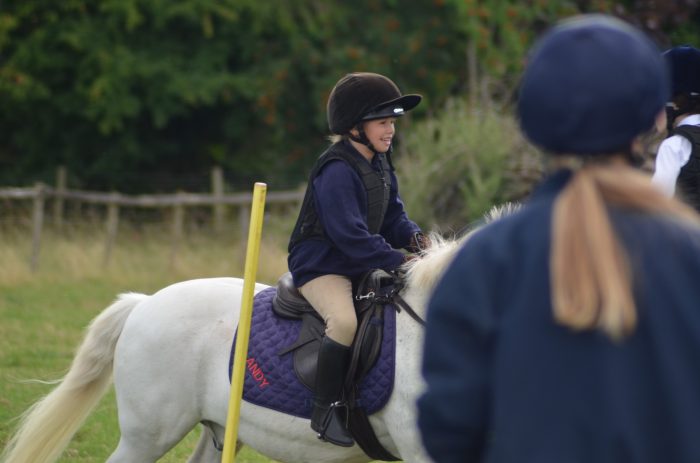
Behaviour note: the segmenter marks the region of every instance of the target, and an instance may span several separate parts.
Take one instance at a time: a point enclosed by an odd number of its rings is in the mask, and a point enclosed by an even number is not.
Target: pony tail
[[[552,225],[551,270],[553,316],[558,322],[575,330],[599,328],[616,341],[634,330],[637,319],[632,289],[631,274],[626,255],[616,236],[609,219],[603,194],[596,177],[597,166],[587,166],[577,172],[555,202]]]

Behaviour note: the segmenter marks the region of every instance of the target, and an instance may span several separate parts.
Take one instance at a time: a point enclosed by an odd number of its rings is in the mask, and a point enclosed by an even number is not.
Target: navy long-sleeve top
[[[693,463],[700,462],[700,250],[700,230],[669,218],[611,208],[613,225],[628,254],[633,274],[638,323],[634,333],[617,343],[599,331],[576,332],[555,322],[550,299],[550,234],[553,199],[570,178],[568,172],[559,172],[546,181],[523,209],[476,232],[462,248],[439,283],[428,306],[423,371],[428,388],[418,401],[419,427],[425,447],[436,462],[537,463]]]
[[[408,218],[398,192],[398,181],[393,171],[384,174],[392,175],[389,202],[379,234],[370,234],[367,224],[367,194],[360,176],[349,164],[340,160],[334,160],[327,163],[313,181],[313,195],[316,211],[325,234],[325,238],[303,240],[295,245],[288,256],[288,266],[297,288],[320,275],[337,274],[355,278],[372,269],[393,270],[403,263],[404,255],[399,249],[408,246],[412,235],[421,229]],[[375,170],[380,171],[380,164],[376,155],[371,163]],[[368,162],[359,152],[352,148],[353,154]]]

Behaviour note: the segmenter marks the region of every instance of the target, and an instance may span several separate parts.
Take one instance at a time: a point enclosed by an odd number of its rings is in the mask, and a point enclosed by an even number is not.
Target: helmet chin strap
[[[367,137],[364,131],[362,124],[360,122],[355,128],[358,132],[359,136],[356,136],[351,132],[348,134],[350,139],[365,146],[375,155],[381,153],[375,149],[373,145]]]

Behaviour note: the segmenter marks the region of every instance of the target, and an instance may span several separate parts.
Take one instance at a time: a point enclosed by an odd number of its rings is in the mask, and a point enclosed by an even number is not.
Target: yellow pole
[[[233,463],[235,459],[235,452],[241,403],[243,391],[245,369],[252,315],[253,300],[259,254],[267,184],[258,182],[254,186],[248,239],[244,273],[244,281],[233,364],[229,402],[222,459],[222,463]]]

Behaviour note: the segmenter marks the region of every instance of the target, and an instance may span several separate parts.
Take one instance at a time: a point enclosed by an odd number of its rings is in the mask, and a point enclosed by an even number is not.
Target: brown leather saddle
[[[373,270],[360,279],[358,283],[353,285],[354,303],[359,325],[352,346],[350,363],[345,382],[346,400],[348,404],[348,428],[358,444],[371,458],[384,461],[397,461],[400,460],[388,452],[379,442],[362,407],[356,403],[358,384],[376,362],[379,356],[383,335],[384,306],[390,303],[403,287],[403,281],[398,275],[388,273],[382,270]],[[273,312],[283,318],[301,320],[302,324],[296,341],[277,354],[282,355],[293,352],[294,370],[300,381],[310,389],[314,389],[318,352],[325,330],[325,324],[321,317],[297,290],[292,281],[291,273],[285,273],[278,281],[277,292],[273,299],[272,308]]]

